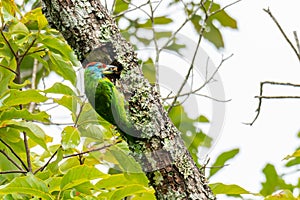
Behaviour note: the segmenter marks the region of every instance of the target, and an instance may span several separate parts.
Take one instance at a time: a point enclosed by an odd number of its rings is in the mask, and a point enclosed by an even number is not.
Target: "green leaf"
[[[76,114],[77,110],[77,104],[78,106],[77,99],[78,101],[77,97],[73,96],[64,96],[60,99],[54,99],[54,102],[58,103],[58,104],[63,106],[70,110],[73,114]]]
[[[123,199],[123,198],[131,196],[136,194],[143,193],[147,193],[154,194],[154,189],[151,189],[143,186],[137,185],[129,185],[131,186],[124,187],[114,190],[111,191],[105,194],[106,193],[102,193],[99,197],[105,197],[108,199]],[[154,195],[150,196],[147,196],[151,198],[149,200],[155,199]]]
[[[66,127],[65,127],[62,133],[62,145],[63,149],[74,148],[75,148],[79,145],[80,141],[80,134],[77,128],[76,128],[72,126],[68,126]]]
[[[247,194],[254,194],[237,185],[233,184],[225,185],[227,184],[219,183],[212,183],[214,184],[209,184],[210,188],[211,188],[213,193],[216,194],[225,194],[230,195]]]
[[[75,95],[74,91],[68,86],[61,83],[54,83],[54,85],[49,88],[43,91],[46,93],[64,94],[67,95]]]
[[[293,188],[293,186],[289,184],[285,183],[285,182],[278,174],[273,164],[267,164],[263,170],[266,180],[263,184],[262,182],[262,188],[260,192],[261,194],[265,196],[270,195],[274,192],[279,189],[287,189],[292,190]]]
[[[217,173],[221,168],[222,170],[222,166],[224,166],[227,161],[233,158],[239,153],[239,149],[232,149],[234,150],[227,151],[222,153],[218,156],[216,160],[212,165],[213,166],[215,166],[215,168],[211,168],[210,171],[209,177],[211,177]]]
[[[129,4],[131,0],[127,1],[120,0],[116,0],[114,8],[114,12],[112,13],[116,14],[120,13],[126,10],[128,10],[129,6]]]
[[[168,24],[174,21],[172,19],[165,16],[161,16],[159,17],[154,17],[154,23],[157,24],[163,25]]]
[[[3,120],[16,119],[20,119],[32,121],[32,120],[44,122],[49,122],[49,120],[50,116],[45,112],[44,111],[36,113],[32,113],[25,109],[21,110],[17,110],[16,108],[12,107],[11,107],[6,110],[2,111],[2,113],[0,113],[0,120],[5,121]]]
[[[144,75],[148,80],[151,84],[155,84],[156,82],[156,71],[153,60],[150,57],[148,60],[144,62],[142,66],[142,70]]]
[[[24,24],[26,24],[29,28],[34,30],[37,29],[41,30],[45,28],[48,24],[47,20],[43,14],[42,13],[42,8],[40,7],[37,8],[32,10],[26,13],[21,20]]]
[[[115,174],[111,175],[108,177],[99,181],[95,186],[99,188],[111,189],[112,188],[124,187],[130,185],[136,185],[136,184],[144,186],[148,186],[148,180],[144,173],[131,173],[129,174],[125,173],[123,174]]]
[[[215,45],[218,49],[224,47],[224,43],[222,35],[219,29],[214,25],[212,20],[207,20],[205,30],[203,34],[204,38],[206,39]]]
[[[13,193],[25,194],[36,197],[39,197],[43,199],[50,200],[55,199],[49,194],[48,189],[45,183],[31,174],[27,174],[27,176],[23,177],[18,177],[13,180],[13,181],[6,185],[0,186],[0,194],[15,194]]]
[[[273,195],[268,196],[263,200],[299,200],[299,198],[294,197],[292,192],[288,190],[284,190],[280,191],[280,192]]]
[[[172,121],[177,128],[179,129],[182,134],[181,136],[189,150],[194,160],[200,168],[201,165],[198,163],[198,159],[197,154],[200,146],[210,147],[212,140],[212,138],[207,135],[200,130],[200,132],[198,129],[196,125],[200,120],[201,116],[195,119],[190,118],[185,111],[183,105],[178,105],[180,106],[173,107],[169,113],[169,116]]]
[[[285,156],[287,157],[284,158],[284,160],[287,160],[291,158],[295,158],[300,157],[300,150],[295,151],[292,155]]]
[[[129,155],[129,151],[128,146],[123,143],[119,143],[115,145],[108,148],[106,153],[105,155],[106,161],[107,159],[109,161],[108,157],[110,157],[111,161],[114,160],[115,158],[115,162],[113,161],[113,163],[118,165],[123,172],[134,173],[142,173],[142,171],[141,167],[131,155]]]
[[[85,182],[88,182],[94,179],[103,178],[105,178],[109,176],[109,175],[103,173],[94,167],[92,167],[84,165],[80,165],[69,170],[63,177],[61,181],[61,185],[60,186],[61,190],[66,190],[70,188],[72,188],[81,184]]]
[[[38,90],[34,90],[32,89],[23,91],[12,89],[10,92],[8,97],[4,99],[3,104],[7,106],[14,106],[28,104],[32,102],[38,103],[46,101],[48,98],[40,94]]]
[[[193,26],[197,33],[200,33],[202,26],[200,25],[202,18],[200,15],[195,15],[197,14],[193,15],[191,18],[191,21],[193,25]]]
[[[0,88],[0,99],[2,95],[8,90],[8,86],[11,81],[15,78],[15,74],[7,69],[6,69],[2,67],[0,67],[0,83],[1,81]],[[10,67],[12,66],[8,65],[10,66],[9,68],[13,70],[15,69]],[[0,50],[0,54],[3,55],[1,52],[1,47]],[[5,51],[7,51],[6,49]],[[1,62],[0,64],[2,64]],[[1,102],[1,98],[0,101]],[[1,106],[1,103],[0,104]]]
[[[63,77],[64,79],[69,80],[74,86],[76,83],[76,75],[71,63],[71,62],[65,59],[59,54],[49,51],[48,53],[51,63],[50,61],[49,67],[59,75]]]
[[[10,127],[18,129],[27,133],[28,137],[45,149],[47,150],[47,141],[49,140],[46,135],[44,131],[37,125],[33,123],[24,121],[19,121],[7,120],[9,121],[5,121],[5,125]],[[1,123],[0,126],[1,128]]]
[[[29,30],[28,29],[23,23],[19,22],[18,22],[14,24],[13,24],[9,27],[9,31],[12,35],[13,34],[28,35],[29,34]]]

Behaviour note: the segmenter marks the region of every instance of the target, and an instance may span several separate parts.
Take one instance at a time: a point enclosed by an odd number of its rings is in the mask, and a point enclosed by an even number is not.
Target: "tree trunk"
[[[124,95],[129,104],[128,109],[130,119],[135,125],[140,134],[133,139],[128,139],[129,135],[123,135],[127,141],[132,154],[142,167],[155,191],[157,199],[215,199],[202,172],[197,167],[180,137],[180,133],[172,123],[168,117],[162,105],[160,96],[144,77],[138,65],[138,60],[131,44],[126,41],[121,35],[114,21],[110,16],[105,8],[101,4],[99,0],[43,0],[44,4],[44,12],[48,20],[50,25],[60,31],[73,49],[82,63],[90,52],[96,51],[96,60],[110,64],[111,63],[122,68],[120,79],[118,80],[120,87],[116,84],[118,88]]]

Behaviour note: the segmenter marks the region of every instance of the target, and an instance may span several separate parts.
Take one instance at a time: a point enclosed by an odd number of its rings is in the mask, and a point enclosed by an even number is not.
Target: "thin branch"
[[[35,58],[34,60],[33,64],[32,77],[31,89],[36,89],[36,79],[38,67],[38,62]],[[36,103],[35,102],[31,102],[29,108],[29,112],[33,113],[32,112],[34,111]]]
[[[76,118],[73,126],[76,127],[78,126],[78,121],[81,114],[83,110],[83,108],[85,104],[86,98],[84,101],[83,99],[82,105],[80,107],[78,114]]]
[[[210,16],[212,16],[220,12],[225,10],[227,8],[243,0],[238,0],[236,1],[231,3],[225,6],[218,10],[211,13]]]
[[[10,171],[6,171],[0,172],[0,174],[6,174],[19,173],[25,174],[28,172],[26,171],[20,171],[16,170],[12,170]]]
[[[31,160],[30,155],[30,150],[27,138],[27,134],[24,130],[23,134],[24,140],[25,149],[26,153],[26,157],[28,169],[29,172],[32,172]]]
[[[167,111],[167,113],[169,113],[176,103],[179,96],[188,80],[191,72],[194,66],[194,62],[198,51],[203,35],[204,27],[203,25],[202,28],[201,28],[198,40],[194,54],[192,60],[191,64],[185,77],[185,78],[178,91],[170,106]],[[208,18],[205,18],[205,22],[207,19]]]
[[[11,52],[14,56],[16,59],[17,57],[16,51],[15,53],[12,47],[9,42],[5,36],[2,29],[1,31],[0,29],[0,32],[2,36],[5,41],[5,42],[8,46]]]
[[[298,54],[300,54],[300,45],[299,40],[297,34],[297,32],[295,31],[293,31],[294,37],[296,42],[296,46],[298,50]]]
[[[300,100],[300,96],[255,96],[255,98],[264,99],[298,99],[299,98]]]
[[[269,13],[269,15],[275,23],[280,31],[284,37],[285,39],[293,50],[297,57],[300,62],[300,55],[297,51],[297,50],[292,43],[285,33],[281,26],[275,17],[274,17],[269,8],[267,9],[263,9],[268,15]]]
[[[244,123],[244,124],[252,126],[257,119],[260,114],[262,102],[262,99],[285,99],[289,98],[292,99],[296,99],[300,98],[300,96],[263,96],[263,86],[268,84],[271,85],[280,85],[285,86],[300,87],[300,84],[296,84],[285,82],[286,83],[282,82],[266,81],[260,83],[260,92],[259,96],[255,96],[255,98],[258,98],[259,102],[258,101],[258,106],[256,110],[257,113],[252,122],[248,123]]]
[[[23,167],[24,167],[27,172],[28,170],[28,169],[26,165],[20,157],[16,154],[12,148],[13,147],[9,147],[11,146],[5,142],[5,141],[0,138],[0,142],[2,142],[12,153],[21,163]]]
[[[54,157],[55,157],[58,152],[58,150],[61,148],[59,147],[49,159],[43,166],[36,170],[33,174],[35,174],[40,171],[42,172],[49,164]]]
[[[74,154],[68,155],[63,157],[64,159],[67,158],[78,156],[79,156],[89,153],[102,150],[110,147],[123,141],[121,140],[116,141],[115,143],[106,145],[102,147],[97,148],[82,152]]]
[[[10,71],[16,75],[18,75],[17,72],[16,72],[8,67],[4,66],[5,65],[0,64],[0,67],[4,68]]]
[[[35,43],[35,40],[36,42],[37,38],[35,38],[26,50],[21,56],[20,54],[20,59],[18,59],[18,61],[17,65],[20,65],[27,54],[30,49],[32,48]]]
[[[9,156],[4,150],[0,150],[0,154],[1,153],[13,164],[20,170],[24,170]]]
[[[140,9],[138,10],[142,10],[145,14],[145,11],[141,8],[143,7],[147,5],[148,5],[150,0],[145,3],[138,6],[137,6],[133,4],[130,4],[134,6],[135,7],[129,10],[127,10],[117,14],[118,15],[113,16],[113,18],[117,18],[126,14],[127,13]],[[148,13],[147,14],[148,16]]]

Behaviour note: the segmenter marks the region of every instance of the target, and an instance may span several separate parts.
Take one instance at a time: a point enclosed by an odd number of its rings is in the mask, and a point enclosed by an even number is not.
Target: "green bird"
[[[91,62],[85,66],[84,78],[85,86],[85,92],[87,97],[89,101],[93,106],[97,113],[104,119],[110,123],[114,125],[123,133],[133,136],[136,130],[133,125],[129,122],[125,108],[125,103],[124,96],[118,91],[113,83],[106,77],[112,75],[117,72],[117,67],[112,65],[107,65],[100,62]]]

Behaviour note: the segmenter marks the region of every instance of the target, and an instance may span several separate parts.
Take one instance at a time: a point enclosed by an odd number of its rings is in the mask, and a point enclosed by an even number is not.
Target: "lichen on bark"
[[[122,68],[118,86],[119,91],[123,93],[128,103],[128,110],[130,119],[138,130],[140,134],[133,140],[127,140],[132,154],[142,167],[155,191],[157,199],[215,199],[210,189],[204,176],[196,166],[182,140],[179,132],[170,120],[162,105],[160,97],[157,91],[149,83],[144,77],[138,64],[138,59],[131,44],[122,37],[119,30],[114,21],[102,5],[99,0],[43,0],[44,4],[44,12],[51,26],[59,30],[73,49],[81,62],[84,62],[88,55],[94,51],[99,52],[94,55],[98,61],[104,62],[109,64],[113,63]]]

